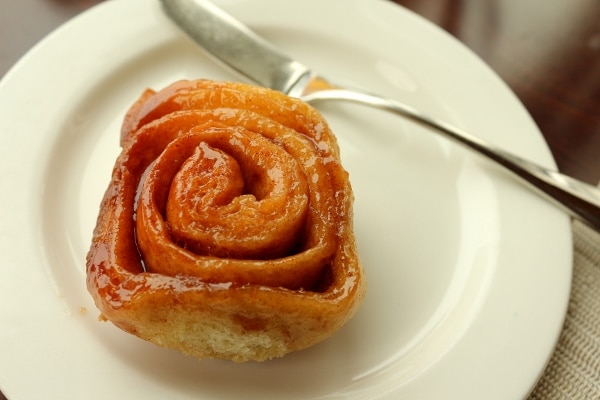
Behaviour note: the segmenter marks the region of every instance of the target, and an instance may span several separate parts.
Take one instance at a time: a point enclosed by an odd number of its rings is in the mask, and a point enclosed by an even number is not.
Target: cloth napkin
[[[574,266],[570,300],[563,329],[552,357],[540,380],[527,400],[560,400],[600,399],[600,234],[576,220],[573,224],[574,248]]]

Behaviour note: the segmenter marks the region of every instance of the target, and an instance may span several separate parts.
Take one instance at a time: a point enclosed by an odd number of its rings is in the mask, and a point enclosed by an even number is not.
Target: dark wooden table
[[[597,184],[600,179],[600,1],[593,0],[393,0],[397,3],[417,12],[457,37],[488,63],[507,83],[521,100],[534,118],[549,145],[560,171],[592,184]],[[102,0],[0,0],[0,78],[30,48],[49,32],[70,18],[96,4]],[[0,392],[0,400],[6,399]]]

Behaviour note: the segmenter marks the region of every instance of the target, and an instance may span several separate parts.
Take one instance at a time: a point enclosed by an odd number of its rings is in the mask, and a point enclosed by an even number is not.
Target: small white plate
[[[491,163],[403,119],[356,106],[330,104],[322,109],[338,136],[355,191],[355,222],[360,251],[369,281],[368,297],[355,319],[331,339],[312,348],[271,362],[238,365],[224,361],[198,361],[144,342],[101,321],[85,287],[85,258],[101,198],[117,155],[120,124],[126,109],[146,87],[160,88],[179,78],[235,79],[192,44],[163,16],[157,1],[123,0],[103,3],[61,27],[29,52],[0,82],[0,177],[2,214],[0,228],[0,386],[11,400],[38,399],[207,398],[281,399],[354,398],[417,399],[518,399],[526,396],[545,366],[559,334],[568,301],[571,272],[571,236],[569,219]],[[529,115],[500,79],[465,47],[439,29],[391,2],[368,0],[241,1],[223,0],[217,2],[284,50],[329,77],[403,100],[510,150],[546,165],[554,165],[549,151]]]

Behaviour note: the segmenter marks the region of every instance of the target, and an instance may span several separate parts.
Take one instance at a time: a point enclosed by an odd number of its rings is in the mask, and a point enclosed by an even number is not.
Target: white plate
[[[85,289],[84,261],[100,201],[118,150],[119,125],[127,107],[146,86],[159,88],[179,78],[236,79],[211,61],[164,18],[156,1],[124,0],[104,3],[61,27],[30,51],[0,83],[1,196],[0,335],[0,386],[10,400],[37,399],[178,398],[310,399],[321,398],[451,399],[519,399],[527,394],[546,364],[559,333],[568,300],[571,271],[571,238],[568,218],[484,160],[400,118],[353,106],[330,105],[322,109],[340,139],[343,155],[356,192],[355,219],[359,246],[369,281],[369,294],[358,315],[341,332],[322,344],[272,362],[237,365],[223,361],[197,361],[151,345],[97,320],[98,313]],[[362,0],[245,1],[224,0],[217,2],[281,47],[326,75],[400,99],[518,153],[547,165],[554,164],[538,130],[522,106],[493,72],[455,40],[424,20],[389,2]]]

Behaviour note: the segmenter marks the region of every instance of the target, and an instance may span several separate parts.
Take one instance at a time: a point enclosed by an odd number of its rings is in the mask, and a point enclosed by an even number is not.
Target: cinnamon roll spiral
[[[224,358],[238,362],[273,358],[316,344],[334,333],[354,315],[364,295],[365,281],[356,248],[352,223],[352,191],[346,171],[342,168],[337,141],[322,116],[307,104],[274,91],[238,83],[199,80],[177,82],[158,92],[147,90],[127,113],[121,130],[121,152],[114,167],[111,181],[102,202],[87,261],[87,286],[104,318],[126,331],[157,344],[200,358]]]

